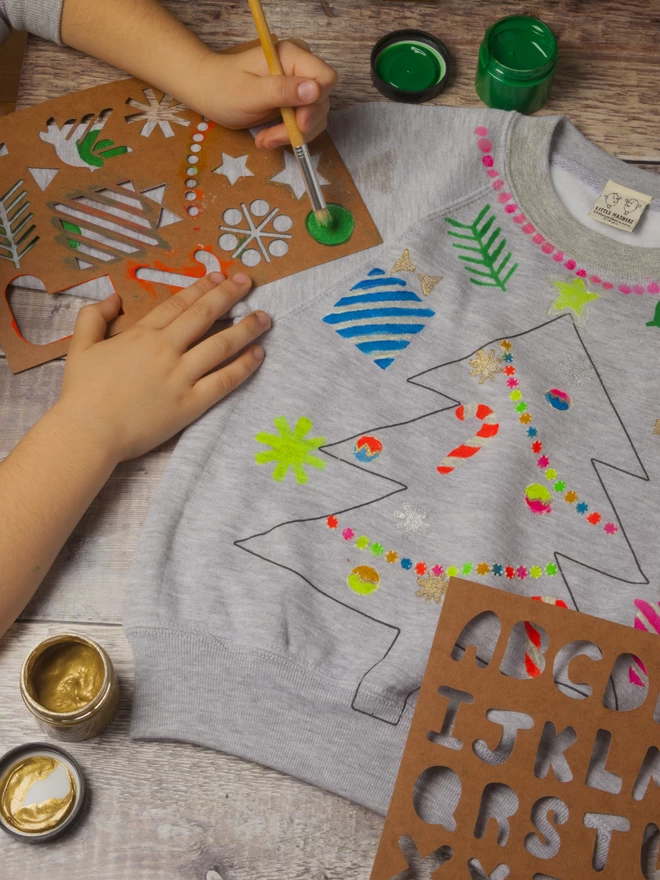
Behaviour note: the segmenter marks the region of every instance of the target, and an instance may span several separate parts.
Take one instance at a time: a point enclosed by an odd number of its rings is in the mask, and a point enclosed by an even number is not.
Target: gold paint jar
[[[29,843],[39,843],[47,841],[60,834],[74,824],[80,816],[85,796],[85,780],[82,770],[72,756],[58,746],[41,743],[29,743],[13,749],[0,758],[0,828],[19,840]]]
[[[43,731],[55,739],[70,742],[82,741],[97,735],[110,723],[117,709],[119,697],[119,684],[113,665],[107,653],[98,643],[80,634],[63,633],[48,638],[35,647],[28,656],[21,671],[20,688],[23,700]]]

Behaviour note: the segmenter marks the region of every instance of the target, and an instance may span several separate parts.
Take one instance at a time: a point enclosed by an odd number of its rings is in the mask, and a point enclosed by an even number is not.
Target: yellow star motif
[[[492,349],[487,353],[482,349],[477,351],[474,357],[469,361],[469,365],[474,368],[470,371],[470,375],[479,378],[479,384],[483,384],[488,379],[494,381],[497,374],[503,371],[500,360]]]
[[[416,272],[416,267],[411,258],[410,255],[409,249],[406,248],[399,259],[395,263],[390,270],[390,274],[403,271],[408,272]]]
[[[560,292],[558,297],[551,305],[551,311],[558,311],[566,309],[570,309],[578,318],[582,318],[584,310],[588,303],[593,300],[600,298],[599,294],[589,292],[585,287],[582,278],[575,278],[570,283],[555,281],[554,284]]]

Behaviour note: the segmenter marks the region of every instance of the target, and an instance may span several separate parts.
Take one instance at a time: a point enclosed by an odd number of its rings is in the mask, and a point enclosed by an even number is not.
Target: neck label
[[[618,229],[633,232],[645,209],[652,200],[652,196],[636,191],[608,179],[608,181],[587,216]]]

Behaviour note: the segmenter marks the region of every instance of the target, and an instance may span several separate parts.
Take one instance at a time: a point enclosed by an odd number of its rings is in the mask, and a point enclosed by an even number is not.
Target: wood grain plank
[[[120,677],[122,694],[119,711],[112,725],[97,739],[65,746],[83,766],[90,792],[89,810],[69,836],[44,846],[27,846],[0,833],[0,859],[2,880],[24,880],[41,877],[65,880],[206,880],[209,871],[216,871],[223,880],[368,880],[383,821],[365,809],[279,773],[227,755],[189,745],[169,743],[133,743],[127,738],[132,696],[133,666],[130,648],[120,627],[68,627],[31,623],[16,624],[0,642],[0,754],[21,743],[46,740],[22,702],[18,686],[20,667],[30,649],[48,635],[68,629],[82,632],[100,642],[109,652]]]
[[[480,106],[473,84],[479,43],[488,25],[505,14],[524,13],[540,15],[553,29],[559,40],[560,58],[552,99],[543,112],[566,113],[588,137],[620,158],[660,159],[655,109],[660,88],[660,67],[657,63],[657,46],[660,35],[660,7],[645,0],[630,0],[623,5],[613,0],[562,0],[541,6],[511,2],[482,3],[472,0],[459,4],[383,2],[379,0],[293,0],[266,4],[270,27],[281,36],[302,39],[338,70],[341,79],[333,96],[333,107],[374,100],[383,100],[370,83],[369,57],[372,46],[383,33],[402,27],[418,27],[436,34],[446,42],[453,58],[453,74],[448,87],[435,103],[465,106]],[[30,37],[19,99],[20,108],[75,90],[100,84],[124,76],[118,70],[68,49]],[[247,4],[210,0],[188,3],[170,1],[165,4],[215,50],[256,36]]]

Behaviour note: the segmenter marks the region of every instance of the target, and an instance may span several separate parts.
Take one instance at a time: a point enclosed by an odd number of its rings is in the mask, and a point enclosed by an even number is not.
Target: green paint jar
[[[514,15],[500,19],[487,30],[480,46],[475,85],[478,96],[487,106],[505,110],[515,110],[521,113],[532,113],[541,108],[547,101],[558,56],[556,39],[551,29],[543,22],[530,16]]]
[[[372,80],[377,89],[386,97],[395,101],[407,103],[420,103],[430,100],[439,94],[446,84],[449,62],[449,54],[442,41],[432,35],[420,30],[406,29],[390,33],[381,38],[374,46],[371,55],[371,70]]]

